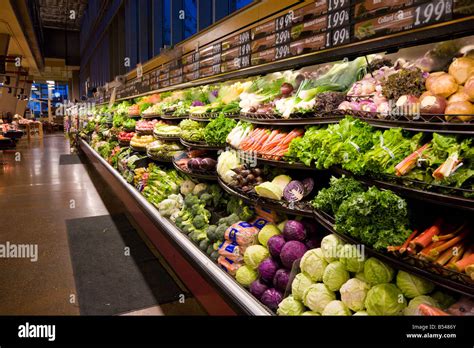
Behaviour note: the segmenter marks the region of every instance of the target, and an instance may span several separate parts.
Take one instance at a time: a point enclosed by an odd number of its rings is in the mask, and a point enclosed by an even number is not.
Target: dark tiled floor
[[[0,155],[0,161],[9,162],[0,168],[0,243],[31,244],[38,244],[38,262],[31,262],[27,259],[0,259],[0,315],[79,315],[78,305],[70,301],[71,295],[75,295],[75,286],[67,238],[65,220],[84,217],[121,213],[123,207],[104,182],[96,178],[92,181],[89,174],[91,170],[82,164],[72,165],[59,165],[60,154],[69,154],[69,145],[62,134],[47,135],[44,139],[35,139],[28,143],[26,139],[20,141],[16,150],[20,155],[20,161],[15,161],[15,152]],[[173,303],[150,308],[134,314],[205,314],[194,299],[186,299],[185,304]]]

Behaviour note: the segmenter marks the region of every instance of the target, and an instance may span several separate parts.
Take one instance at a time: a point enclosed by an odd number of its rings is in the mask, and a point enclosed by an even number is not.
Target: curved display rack
[[[141,153],[146,153],[146,148],[136,148],[131,145],[130,144],[130,149],[133,151]]]
[[[189,119],[197,121],[210,121],[216,118],[220,115],[220,112],[216,112],[212,113],[208,113],[196,114],[197,113],[191,114],[189,115]],[[232,114],[226,113],[224,114],[226,118],[238,118],[239,116],[239,114]]]
[[[147,130],[137,130],[135,131],[137,135],[143,136],[144,135],[153,135],[153,129],[149,130],[149,129]]]
[[[161,118],[161,115],[159,114],[141,114],[141,117],[144,119],[154,119]]]
[[[206,150],[215,150],[215,151],[224,149],[226,147],[224,146],[211,146],[204,142],[191,142],[184,140],[181,137],[180,140],[181,144],[189,148],[201,149]]]
[[[255,193],[254,196],[250,196],[231,187],[222,181],[222,179],[218,176],[218,182],[221,187],[228,193],[232,195],[236,196],[249,203],[259,206],[264,207],[275,210],[292,215],[295,215],[314,218],[313,209],[304,204],[304,202],[295,202],[294,206],[287,202],[283,201],[274,201],[260,197],[258,197]]]
[[[189,117],[188,115],[178,116],[174,116],[171,114],[161,114],[160,117],[161,119],[166,120],[179,120],[188,119]]]
[[[213,175],[209,175],[196,173],[184,170],[178,165],[175,163],[174,159],[170,162],[172,162],[175,169],[180,172],[190,177],[197,179],[212,181],[216,181],[217,179],[217,173],[216,173]]]
[[[155,139],[163,141],[179,141],[180,139],[180,137],[178,136],[167,136],[159,135],[154,132],[153,131],[153,135]]]
[[[402,128],[406,130],[413,131],[434,132],[441,133],[464,134],[474,134],[474,115],[472,115],[473,120],[464,122],[458,121],[447,121],[445,117],[455,117],[459,115],[422,114],[415,118],[405,115],[389,116],[383,115],[379,113],[375,113],[359,111],[360,112],[347,111],[348,115],[356,117],[368,123],[373,126],[381,128]]]
[[[152,155],[147,152],[147,157],[151,159],[153,161],[157,162],[170,163],[172,162],[172,158],[171,157],[167,158],[163,157],[157,157]]]
[[[168,220],[160,215],[157,209],[140,194],[138,190],[126,182],[119,172],[117,171],[98,154],[91,148],[89,144],[82,140],[80,143],[81,148],[91,160],[97,168],[98,166],[116,181],[119,188],[125,190],[127,195],[127,205],[132,200],[139,210],[143,211],[140,216],[146,216],[147,221],[142,222],[146,225],[149,220],[155,227],[154,229],[145,229],[158,250],[162,249],[165,253],[175,255],[174,259],[168,261],[173,262],[176,257],[176,250],[180,251],[190,264],[194,268],[213,286],[215,292],[219,293],[227,298],[226,302],[237,308],[242,312],[253,315],[273,315],[273,313],[256,299],[245,289],[234,280],[231,276],[226,273],[214,262],[209,259],[190,238],[180,231]],[[202,297],[201,293],[197,293],[197,297],[201,297],[210,306],[214,304],[213,294],[205,293]],[[157,234],[163,235],[165,239],[172,242],[171,249],[167,249],[162,240],[156,238]],[[188,286],[197,287],[196,283],[197,279],[194,276]],[[182,267],[181,274],[186,276],[189,273]],[[214,305],[213,311],[223,311]]]
[[[136,115],[128,114],[128,117],[131,118],[141,118],[142,116],[140,114]]]
[[[460,280],[460,274],[457,272],[450,271],[443,268],[443,271],[431,264],[422,263],[422,261],[418,259],[407,262],[405,258],[403,259],[375,250],[364,245],[364,250],[370,255],[372,255],[387,263],[397,268],[414,274],[424,278],[444,288],[466,295],[470,297],[474,297],[474,281],[470,285],[465,278],[467,277],[463,277],[462,283]],[[347,235],[335,231],[334,226],[334,219],[326,213],[314,210],[314,216],[318,222],[322,224],[328,231],[337,235],[343,240],[348,243],[356,245],[360,245],[361,243]]]

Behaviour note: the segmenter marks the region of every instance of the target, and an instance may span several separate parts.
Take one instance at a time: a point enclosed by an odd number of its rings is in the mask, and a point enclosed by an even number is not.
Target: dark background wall
[[[80,64],[80,50],[79,43],[80,37],[79,32],[71,31],[67,31],[67,37],[66,35],[66,31],[48,28],[44,28],[43,31],[45,39],[44,42],[44,56],[48,58],[66,58],[66,65],[79,66]]]

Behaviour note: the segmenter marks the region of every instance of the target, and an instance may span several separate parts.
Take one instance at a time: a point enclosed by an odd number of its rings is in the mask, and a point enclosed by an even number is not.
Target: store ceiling
[[[40,8],[40,15],[43,28],[51,28],[65,30],[65,29],[70,30],[79,31],[80,29],[81,19],[87,6],[88,0],[39,0]],[[70,20],[70,11],[74,11],[75,18]]]

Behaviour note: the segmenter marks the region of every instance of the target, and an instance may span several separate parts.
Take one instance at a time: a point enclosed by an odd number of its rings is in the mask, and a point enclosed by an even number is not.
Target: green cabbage
[[[305,308],[303,304],[292,296],[290,295],[281,302],[278,306],[277,313],[278,315],[287,316],[295,316],[302,315],[305,310]]]
[[[393,316],[402,314],[407,305],[406,300],[401,291],[395,284],[378,284],[371,288],[367,294],[365,304],[368,315],[389,315]]]
[[[410,300],[409,304],[408,305],[404,310],[404,312],[403,312],[405,316],[414,316],[423,315],[419,312],[418,308],[420,304],[426,304],[430,306],[439,308],[439,306],[438,302],[431,297],[430,296],[420,295],[422,296],[417,296]]]
[[[250,267],[246,265],[244,265],[239,268],[236,273],[236,279],[238,283],[246,287],[249,287],[251,283],[255,281],[258,277],[258,275],[256,271]]]
[[[325,284],[321,283],[316,283],[307,288],[304,294],[303,298],[303,302],[305,306],[309,308],[313,311],[318,313],[322,313],[327,304],[332,301],[336,299],[336,294],[328,288]]]
[[[292,283],[292,293],[293,297],[297,300],[302,300],[304,296],[306,289],[310,287],[313,283],[311,279],[306,275],[303,273],[299,273],[301,274],[296,275]]]
[[[323,276],[325,268],[328,264],[324,258],[321,248],[313,249],[306,252],[302,258],[300,264],[301,271],[310,277],[314,282],[322,281]]]
[[[351,311],[349,309],[342,301],[334,300],[327,304],[322,314],[324,316],[349,316],[351,315]]]
[[[396,278],[396,282],[397,286],[401,289],[404,295],[408,298],[412,298],[423,295],[427,294],[433,291],[434,287],[434,284],[424,279],[415,276],[409,273],[403,271],[399,271]]]
[[[318,316],[322,315],[318,313],[313,311],[306,311],[301,314],[303,316]]]
[[[353,311],[362,311],[365,307],[365,300],[370,287],[368,284],[356,278],[352,278],[342,285],[341,289],[340,287],[341,301],[349,308]]]
[[[329,264],[326,268],[323,275],[323,283],[328,286],[329,289],[333,291],[338,291],[344,283],[348,281],[350,277],[349,273],[344,267],[340,261],[334,261]]]
[[[281,234],[280,231],[275,225],[271,224],[267,224],[262,228],[258,234],[258,240],[262,245],[266,247],[268,241],[272,236]]]
[[[262,261],[270,256],[269,251],[264,247],[260,245],[252,245],[247,248],[244,254],[244,261],[246,265],[254,269],[257,269],[259,265]]]
[[[327,262],[332,262],[337,260],[338,258],[340,248],[343,246],[343,243],[336,235],[332,234],[324,237],[321,242],[321,249],[324,256]]]
[[[344,266],[348,271],[357,273],[358,272],[363,271],[364,267],[365,257],[356,246],[349,244],[345,244],[340,251],[340,256],[339,260]]]
[[[393,268],[379,260],[373,257],[368,259],[365,263],[364,268],[364,275],[367,282],[371,285],[373,285],[391,282],[394,276],[394,272]]]
[[[368,316],[368,313],[365,311],[357,311],[357,312],[352,315],[354,316]]]

